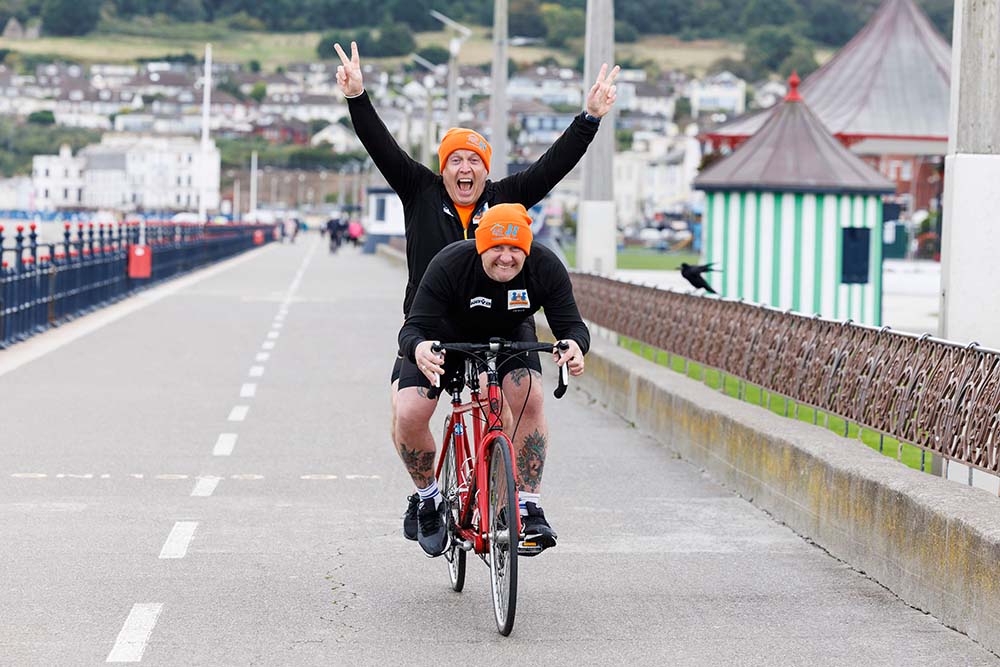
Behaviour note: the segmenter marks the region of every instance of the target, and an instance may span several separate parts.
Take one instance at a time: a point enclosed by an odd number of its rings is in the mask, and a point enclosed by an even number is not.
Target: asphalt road
[[[440,663],[613,665],[996,665],[1000,660],[972,641],[902,602],[880,586],[801,538],[576,391],[548,406],[552,438],[542,502],[561,539],[558,547],[521,564],[517,624],[508,639],[495,633],[486,566],[471,558],[465,593],[451,592],[443,559],[426,559],[416,544],[402,539],[400,518],[411,486],[388,440],[388,374],[398,330],[404,273],[384,260],[348,249],[333,257],[311,234],[295,245],[271,246],[161,289],[141,307],[117,305],[119,317],[74,339],[88,318],[0,353],[0,665],[89,665],[115,661],[162,665],[382,665]]]

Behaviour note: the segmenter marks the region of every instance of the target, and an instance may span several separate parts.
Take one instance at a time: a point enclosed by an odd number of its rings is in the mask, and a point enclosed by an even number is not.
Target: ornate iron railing
[[[744,381],[954,461],[995,474],[1000,473],[1000,352],[972,344],[964,345],[936,338],[806,316],[731,300],[700,297],[577,273],[572,276],[575,296],[583,316],[595,324],[641,342],[716,369]]]
[[[129,248],[140,243],[140,223],[64,226],[62,241],[55,243],[40,242],[35,225],[17,227],[13,234],[4,235],[4,227],[0,225],[0,349],[74,317],[123,298],[137,290],[187,271],[225,258],[274,239],[271,226],[247,225],[211,225],[165,222],[145,223],[143,244],[149,247],[152,273],[149,278],[134,278],[128,274]]]

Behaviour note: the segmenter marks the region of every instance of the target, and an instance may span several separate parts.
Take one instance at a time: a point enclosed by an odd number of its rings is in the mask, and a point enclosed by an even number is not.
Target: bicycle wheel
[[[505,436],[498,436],[493,440],[490,455],[488,503],[488,531],[490,542],[490,560],[491,585],[497,628],[501,635],[508,636],[513,628],[516,608],[517,582],[517,550],[518,546],[517,519],[518,510],[515,484],[509,444]]]
[[[457,524],[461,509],[458,491],[457,464],[458,460],[454,435],[448,434],[444,461],[441,470],[439,482],[440,489],[449,506],[448,519],[449,545],[444,555],[448,566],[450,581],[454,591],[461,592],[464,588],[467,552],[457,546]]]

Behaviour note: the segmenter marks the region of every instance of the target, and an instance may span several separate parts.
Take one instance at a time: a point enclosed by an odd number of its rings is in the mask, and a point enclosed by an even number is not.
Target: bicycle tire
[[[448,434],[444,461],[441,470],[439,485],[445,500],[449,503],[448,520],[449,545],[445,553],[445,559],[448,564],[449,576],[452,588],[456,593],[463,590],[465,581],[467,552],[458,546],[457,524],[461,509],[459,495],[457,491],[457,456],[454,435]]]
[[[491,587],[497,629],[501,635],[508,636],[513,628],[516,609],[517,589],[517,553],[518,545],[517,518],[518,508],[510,445],[506,437],[498,436],[492,440],[490,452],[488,503],[488,533],[490,541],[490,556],[489,560]]]

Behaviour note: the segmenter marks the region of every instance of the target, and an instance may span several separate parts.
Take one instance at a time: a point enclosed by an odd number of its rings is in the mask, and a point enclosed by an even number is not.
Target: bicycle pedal
[[[546,549],[541,543],[530,541],[521,541],[518,546],[518,555],[528,557],[536,556]]]

